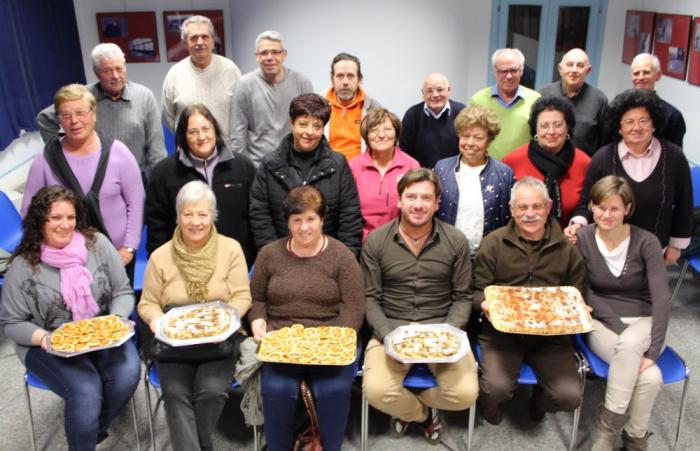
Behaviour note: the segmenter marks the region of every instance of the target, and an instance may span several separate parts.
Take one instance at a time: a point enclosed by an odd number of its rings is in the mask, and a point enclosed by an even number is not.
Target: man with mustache
[[[608,99],[602,91],[588,84],[586,80],[592,69],[587,55],[583,50],[576,48],[565,53],[557,67],[562,80],[543,86],[539,91],[543,96],[550,96],[563,97],[570,100],[574,108],[576,122],[573,132],[573,142],[575,146],[583,150],[590,156],[603,145],[609,142],[604,135],[603,118],[607,107]]]
[[[581,393],[573,347],[569,336],[542,336],[499,332],[489,322],[489,302],[484,299],[484,289],[490,285],[537,287],[550,286],[573,286],[581,290],[584,281],[585,269],[584,262],[577,249],[566,240],[556,218],[550,216],[552,202],[544,183],[528,175],[519,180],[512,188],[510,202],[512,218],[507,225],[494,231],[483,239],[474,267],[474,308],[484,314],[479,340],[481,352],[478,411],[490,424],[499,424],[502,419],[502,403],[511,398],[516,388],[520,368],[524,360],[533,367],[538,379],[529,404],[529,412],[532,419],[539,422],[547,412],[572,411],[580,404]]]
[[[348,161],[362,153],[362,149],[366,146],[360,134],[360,127],[362,120],[369,110],[382,107],[380,103],[368,96],[361,85],[363,79],[359,57],[343,52],[334,57],[331,64],[331,75],[332,87],[322,94],[331,105],[331,113],[330,120],[325,128],[324,133],[328,139],[331,148],[345,155]]]
[[[363,370],[363,390],[372,406],[392,416],[390,434],[395,437],[403,435],[411,421],[418,424],[430,444],[440,443],[441,427],[438,410],[464,410],[473,404],[478,393],[477,368],[473,355],[469,353],[454,363],[429,363],[428,366],[439,386],[415,393],[403,387],[403,381],[411,366],[399,362],[387,354],[383,340],[394,328],[411,323],[431,324],[446,323],[464,330],[472,307],[471,266],[468,243],[463,233],[452,226],[434,218],[440,200],[440,187],[438,178],[432,170],[418,167],[407,172],[398,182],[400,217],[375,230],[369,234],[362,248],[361,262],[365,276],[366,317],[373,335],[366,349]]]
[[[94,73],[98,81],[85,86],[97,99],[95,128],[107,143],[117,139],[123,142],[133,154],[143,174],[154,167],[160,160],[166,157],[166,153],[158,105],[154,95],[146,86],[128,80],[124,53],[115,43],[101,43],[94,47],[91,53]],[[47,143],[51,137],[63,134],[53,103],[38,114],[36,118],[38,127],[43,140]]]
[[[234,62],[213,52],[216,39],[214,27],[210,19],[206,16],[194,15],[186,19],[181,26],[181,39],[191,55],[171,67],[164,80],[161,99],[163,120],[174,133],[179,115],[188,106],[194,104],[204,104],[212,113],[220,125],[223,136],[228,138],[229,130],[229,117],[234,88],[242,74]]]

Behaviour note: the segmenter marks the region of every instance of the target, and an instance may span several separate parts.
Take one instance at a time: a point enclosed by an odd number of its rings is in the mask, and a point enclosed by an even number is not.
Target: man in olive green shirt
[[[367,307],[366,318],[374,334],[365,352],[363,381],[363,388],[369,402],[374,407],[392,416],[391,434],[398,437],[404,433],[409,422],[420,422],[430,443],[440,442],[440,424],[436,409],[463,410],[474,404],[478,391],[476,364],[471,352],[453,364],[427,364],[437,381],[438,387],[414,393],[403,387],[403,381],[411,366],[399,362],[386,354],[382,339],[397,326],[413,323],[447,323],[460,329],[464,328],[470,315],[472,299],[471,264],[468,243],[463,233],[453,227],[434,218],[440,194],[439,182],[431,169],[413,169],[405,174],[398,183],[400,217],[369,234],[363,246],[361,260],[364,273]]]

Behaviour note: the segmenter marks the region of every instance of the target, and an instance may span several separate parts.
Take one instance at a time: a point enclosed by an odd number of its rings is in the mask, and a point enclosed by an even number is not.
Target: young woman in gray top
[[[577,246],[586,261],[587,277],[584,293],[587,302],[593,309],[594,329],[586,338],[592,350],[610,365],[604,404],[600,408],[593,451],[611,450],[621,429],[625,449],[645,450],[648,437],[647,427],[655,399],[663,384],[660,370],[655,363],[663,349],[669,316],[670,298],[664,259],[658,239],[652,233],[626,222],[634,210],[634,200],[630,185],[624,178],[617,176],[606,176],[594,184],[591,190],[589,207],[596,222],[579,230]]]

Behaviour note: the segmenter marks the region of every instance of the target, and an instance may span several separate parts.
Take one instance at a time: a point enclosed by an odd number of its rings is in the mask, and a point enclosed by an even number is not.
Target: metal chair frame
[[[681,401],[676,429],[676,436],[672,450],[676,451],[681,431],[683,414],[685,409],[687,392],[690,379],[690,371],[684,360],[668,345],[656,361],[662,373],[663,381],[664,385],[684,380]],[[585,361],[591,372],[600,378],[607,379],[608,375],[609,365],[592,351],[581,334],[575,335],[575,345]]]
[[[33,387],[41,390],[52,391],[48,386],[35,375],[29,371],[25,371],[24,378],[23,376],[24,384],[25,397],[29,416],[29,424],[32,447],[33,451],[37,451],[36,439],[34,426],[29,387]],[[132,395],[130,402],[133,424],[136,440],[137,451],[140,451],[140,443],[138,431],[138,427],[134,397]]]
[[[535,385],[538,383],[536,375],[531,366],[523,361],[518,379],[518,385]],[[573,411],[573,421],[571,433],[568,450],[573,451],[575,446],[578,428],[580,420],[582,405],[582,401],[577,408]],[[578,366],[577,371],[579,375],[581,391],[581,401],[583,398],[585,387],[585,379],[586,375],[589,370],[586,360],[576,353],[575,356]],[[468,438],[468,447],[470,447],[472,434],[474,425],[474,421],[472,417],[472,412],[470,411]],[[477,345],[476,350],[477,360],[479,363],[481,356],[480,346]]]
[[[403,385],[408,389],[423,390],[436,387],[438,386],[437,382],[427,366],[423,364],[414,364],[404,379]],[[361,436],[360,447],[361,451],[367,451],[368,437],[368,426],[369,404],[363,389],[362,391],[361,420]],[[475,413],[476,403],[469,408],[469,421],[468,444],[468,450],[471,450],[471,441],[473,428],[475,420]],[[362,376],[361,368],[356,376]]]
[[[145,384],[144,384],[148,414],[148,421],[151,444],[153,450],[156,450],[155,438],[153,425],[154,419],[162,401],[162,393],[159,394],[155,405],[155,409],[152,408],[152,403],[150,389],[150,385],[156,390],[160,390],[160,381],[155,363],[151,360],[146,366],[144,378]],[[254,451],[258,451],[260,448],[260,435],[257,426],[253,425],[254,439]],[[234,380],[230,386],[234,389],[240,387],[240,384]]]

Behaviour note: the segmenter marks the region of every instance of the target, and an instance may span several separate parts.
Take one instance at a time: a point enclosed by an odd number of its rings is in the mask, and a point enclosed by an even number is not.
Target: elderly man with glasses
[[[540,97],[539,93],[520,84],[521,79],[525,65],[525,57],[519,49],[503,48],[495,51],[492,56],[492,64],[496,82],[495,86],[485,88],[475,93],[470,100],[470,105],[481,105],[491,108],[498,116],[501,124],[502,132],[491,143],[489,147],[489,155],[496,159],[500,159],[515,148],[530,141],[531,137],[528,123],[531,107],[535,100]]]

